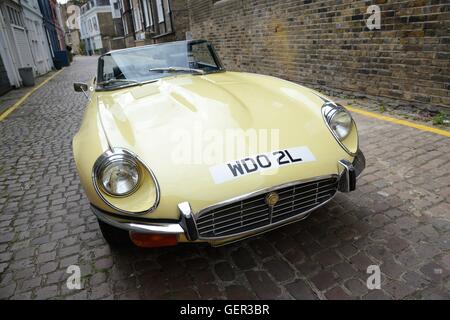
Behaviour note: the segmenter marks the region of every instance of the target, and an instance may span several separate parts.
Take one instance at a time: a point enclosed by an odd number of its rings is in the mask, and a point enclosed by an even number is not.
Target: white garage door
[[[21,67],[32,67],[34,66],[32,54],[29,45],[27,37],[24,29],[13,26],[13,34],[18,51],[20,60]]]

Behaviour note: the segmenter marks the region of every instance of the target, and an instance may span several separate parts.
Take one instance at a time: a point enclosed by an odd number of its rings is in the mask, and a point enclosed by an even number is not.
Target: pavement
[[[339,193],[332,201],[312,214],[308,219],[244,241],[218,248],[201,245],[180,245],[175,247],[152,249],[129,248],[112,250],[103,240],[98,225],[78,180],[72,155],[71,141],[80,124],[86,100],[83,94],[74,93],[72,83],[76,81],[86,81],[95,73],[96,59],[89,57],[77,57],[71,65],[30,96],[23,104],[0,123],[0,299],[308,299],[450,299],[450,139],[444,136],[354,113],[359,130],[361,147],[366,156],[367,166],[354,192],[346,194]],[[81,266],[81,289],[68,289],[66,284],[69,274],[66,268],[71,265]],[[366,282],[369,276],[367,269],[372,264],[381,269],[381,289],[368,289]]]
[[[31,87],[22,87],[9,91],[7,94],[0,96],[0,115],[7,110],[25,95],[33,91],[37,87],[41,84],[47,79],[53,76],[58,71],[51,71],[44,75],[35,78],[35,85]]]

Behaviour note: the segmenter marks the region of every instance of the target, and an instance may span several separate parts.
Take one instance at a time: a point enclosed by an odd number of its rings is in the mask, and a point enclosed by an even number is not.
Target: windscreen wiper
[[[130,79],[117,79],[113,78],[106,81],[99,82],[98,85],[106,85],[118,82],[129,83],[134,83],[138,84],[142,83],[136,80]]]
[[[205,74],[205,71],[200,69],[189,68],[185,67],[167,67],[163,68],[153,68],[149,69],[149,71],[154,72],[192,72],[200,74]]]

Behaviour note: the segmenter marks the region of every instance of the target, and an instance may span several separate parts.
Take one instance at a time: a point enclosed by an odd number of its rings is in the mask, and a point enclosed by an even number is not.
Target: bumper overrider
[[[189,203],[185,201],[177,205],[180,213],[180,220],[175,222],[169,221],[152,221],[141,218],[126,218],[100,210],[94,206],[90,206],[98,219],[114,227],[128,231],[132,234],[144,234],[158,235],[162,237],[176,237],[179,242],[205,241],[215,246],[226,244],[265,232],[306,218],[314,210],[322,206],[331,200],[337,191],[348,192],[355,190],[357,178],[365,168],[365,157],[359,149],[353,161],[342,160],[338,161],[338,174],[325,177],[319,177],[305,181],[290,183],[272,188],[263,190],[218,204],[194,214]],[[270,205],[270,201],[274,196],[279,203],[289,203],[285,210],[280,210],[274,205]],[[252,208],[259,208],[245,214],[242,208],[248,205],[253,202]],[[218,218],[214,219],[214,214],[220,210],[220,218],[229,216],[222,222],[217,222]],[[287,195],[284,199],[283,194]]]

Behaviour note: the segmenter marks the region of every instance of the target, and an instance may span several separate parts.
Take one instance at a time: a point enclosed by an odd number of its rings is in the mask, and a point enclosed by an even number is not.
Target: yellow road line
[[[404,120],[398,119],[383,115],[371,112],[357,108],[346,106],[349,111],[357,113],[365,116],[374,118],[410,127],[424,131],[431,132],[443,136],[450,137],[450,132],[445,130],[439,129],[425,125],[420,124]]]
[[[60,70],[45,80],[30,91],[23,96],[15,103],[11,106],[6,109],[1,115],[0,113],[0,121],[4,120],[5,118],[15,110],[31,95],[37,90],[40,88],[52,79],[57,75],[63,71],[64,70]]]

